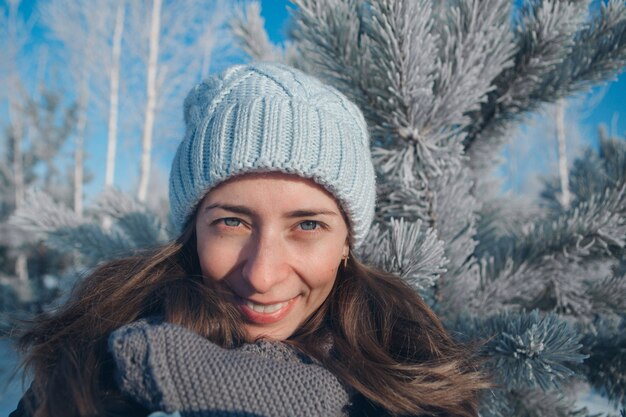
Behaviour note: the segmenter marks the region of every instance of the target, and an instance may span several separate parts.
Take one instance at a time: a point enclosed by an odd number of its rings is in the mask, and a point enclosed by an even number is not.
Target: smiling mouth
[[[277,322],[281,320],[290,312],[298,298],[297,296],[287,301],[273,304],[263,304],[255,303],[249,300],[238,297],[238,307],[248,321],[255,324],[269,324]]]
[[[279,310],[288,304],[288,302],[283,302],[275,304],[263,305],[265,304],[258,304],[248,300],[246,300],[245,305],[256,312],[261,313],[271,313],[275,312]]]

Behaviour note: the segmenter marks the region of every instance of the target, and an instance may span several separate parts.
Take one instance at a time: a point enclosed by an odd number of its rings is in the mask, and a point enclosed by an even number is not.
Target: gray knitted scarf
[[[315,361],[284,343],[264,341],[245,345],[236,349],[224,349],[195,333],[176,325],[142,320],[116,330],[109,338],[109,347],[117,367],[117,380],[120,390],[150,410],[171,412],[179,411],[183,417],[192,416],[284,417],[288,416],[309,417],[346,416],[350,396],[348,391],[335,376]]]

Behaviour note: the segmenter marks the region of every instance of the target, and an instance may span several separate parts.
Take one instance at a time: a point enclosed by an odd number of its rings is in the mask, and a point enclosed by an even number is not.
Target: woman
[[[431,310],[402,279],[361,264],[353,253],[363,243],[374,215],[375,177],[369,150],[369,137],[363,115],[342,93],[297,70],[282,65],[263,63],[234,67],[192,89],[184,104],[186,135],[175,156],[170,177],[170,202],[173,221],[182,232],[176,242],[155,250],[101,265],[75,289],[67,304],[54,313],[39,318],[19,341],[26,353],[25,365],[33,371],[34,382],[15,414],[45,416],[145,415],[158,410],[197,415],[398,415],[477,416],[477,392],[486,386],[468,351],[453,342]]]

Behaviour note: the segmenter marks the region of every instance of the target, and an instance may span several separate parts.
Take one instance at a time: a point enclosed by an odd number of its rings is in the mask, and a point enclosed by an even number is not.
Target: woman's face
[[[278,340],[286,340],[325,301],[333,286],[342,258],[348,255],[348,229],[337,203],[329,193],[313,181],[281,173],[246,174],[229,180],[209,192],[200,205],[196,220],[197,251],[204,279],[223,283],[232,293],[232,301],[244,316],[247,338],[250,342],[260,336]]]

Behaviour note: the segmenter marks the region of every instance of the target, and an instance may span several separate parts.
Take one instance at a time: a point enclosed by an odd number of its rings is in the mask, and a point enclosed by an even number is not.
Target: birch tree
[[[146,92],[147,98],[146,103],[144,124],[142,134],[142,147],[140,169],[140,177],[138,191],[138,197],[141,202],[145,201],[147,192],[150,173],[152,146],[153,138],[154,120],[156,111],[157,93],[156,77],[157,77],[161,24],[161,16],[162,0],[153,0],[151,11],[149,43],[149,53],[147,69],[146,86]]]
[[[62,42],[65,52],[65,67],[69,73],[71,82],[76,88],[78,122],[74,138],[73,208],[78,217],[82,215],[82,194],[84,162],[84,147],[86,131],[88,123],[88,114],[90,103],[94,70],[97,66],[97,58],[101,49],[95,44],[98,36],[97,26],[103,24],[100,7],[95,7],[85,2],[76,2],[68,0],[51,0],[50,2],[42,4],[40,10],[43,22],[50,30],[53,38]]]
[[[558,150],[558,167],[561,189],[561,203],[566,210],[569,207],[571,198],[569,187],[568,167],[567,156],[566,132],[565,125],[565,113],[566,107],[565,100],[562,98],[555,103],[555,133]]]
[[[22,49],[28,41],[31,24],[24,21],[19,13],[20,0],[9,0],[4,7],[0,8],[0,42],[2,73],[0,80],[4,78],[5,82],[1,89],[7,94],[2,99],[7,101],[8,116],[7,121],[12,159],[10,166],[3,165],[4,175],[11,180],[13,196],[13,208],[19,208],[24,200],[25,186],[23,161],[24,157],[22,152],[25,133],[25,123],[20,111],[21,103],[20,97],[24,94],[22,82],[18,68],[18,63]],[[28,279],[27,258],[25,253],[18,253],[15,263],[15,274],[22,283],[26,283]]]
[[[16,282],[10,284],[18,298],[14,302],[33,301],[36,297],[37,278],[39,261],[46,258],[44,251],[37,250],[31,237],[22,233],[8,222],[8,217],[16,210],[23,209],[26,204],[25,195],[35,185],[45,188],[63,202],[65,177],[58,166],[58,154],[75,126],[74,107],[64,101],[60,92],[44,87],[42,82],[46,69],[46,48],[36,48],[29,44],[32,21],[25,21],[19,10],[19,1],[12,1],[0,7],[0,108],[7,110],[0,114],[2,128],[0,135],[0,229],[0,249],[7,264],[3,262],[0,272],[3,284],[7,284],[6,275],[17,278]],[[23,74],[37,73],[36,78],[30,82]],[[32,48],[26,55],[25,49],[27,45]],[[29,263],[34,266],[34,272],[27,267]],[[32,88],[39,83],[42,87]]]
[[[75,135],[74,158],[74,191],[73,206],[78,215],[82,215],[84,171],[84,152],[85,142],[88,136],[89,122],[101,115],[107,120],[108,131],[105,176],[105,186],[113,184],[119,113],[119,98],[123,40],[127,2],[123,0],[110,1],[106,0],[96,0],[89,2],[66,0],[52,0],[41,4],[40,11],[44,23],[50,30],[52,38],[60,41],[63,47],[62,51],[68,68],[71,82],[74,86],[78,104],[78,123]]]
[[[178,2],[163,0],[145,0],[132,3],[129,42],[134,43],[131,48],[134,53],[145,65],[145,92],[142,117],[140,174],[137,194],[140,201],[146,201],[150,178],[156,126],[167,124],[162,111],[165,104],[182,102],[183,94],[209,70],[213,50],[221,50],[220,59],[227,58],[230,35],[225,29],[230,7],[227,1],[191,0],[182,4]]]
[[[115,161],[117,145],[118,113],[119,111],[119,95],[120,73],[122,46],[122,39],[124,28],[124,24],[126,9],[126,5],[124,0],[118,0],[117,5],[111,51],[110,81],[108,131],[107,150],[105,181],[105,186],[110,187],[114,185]]]

